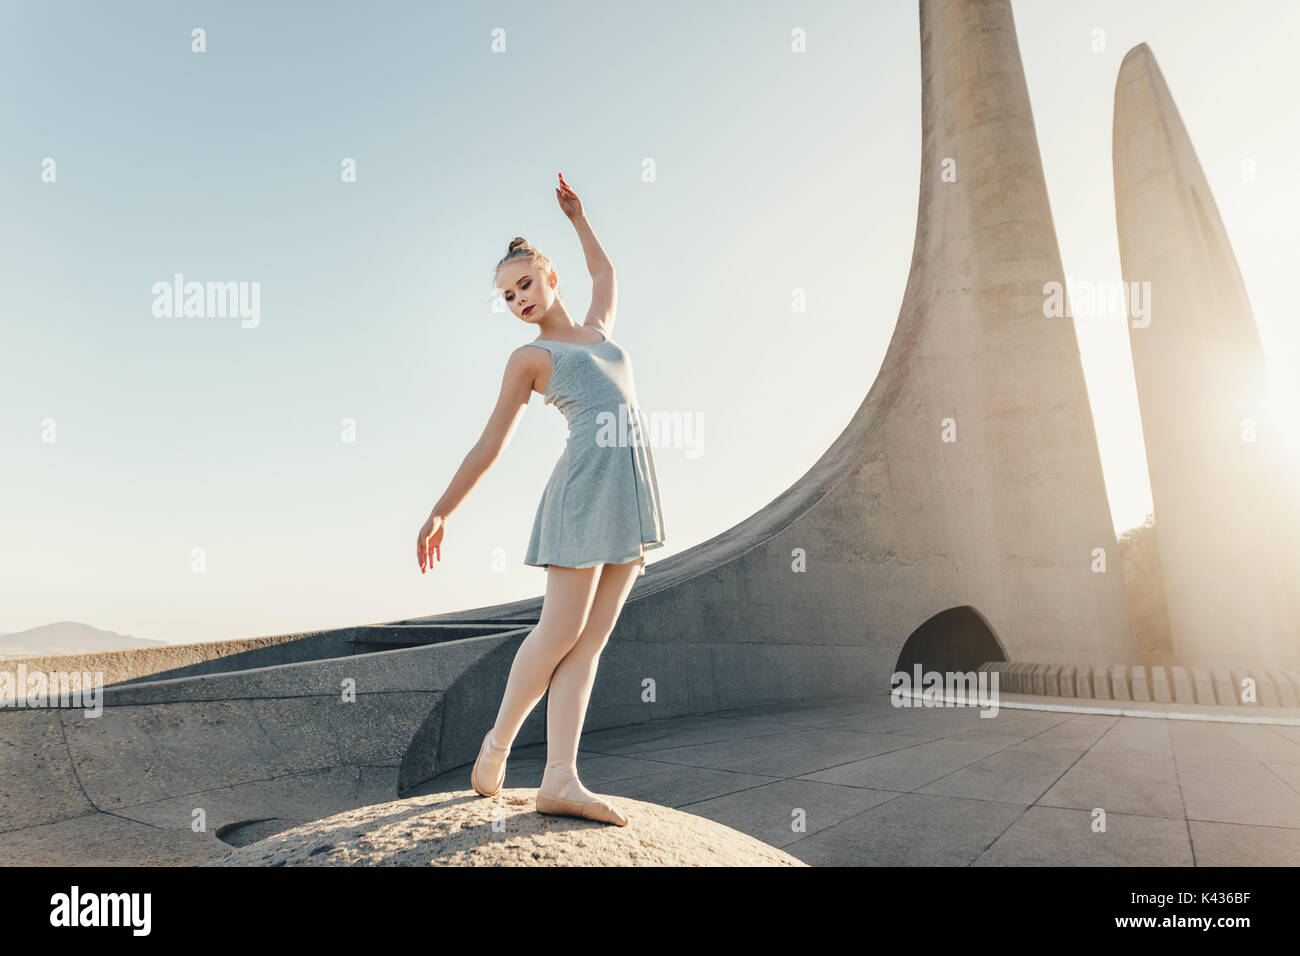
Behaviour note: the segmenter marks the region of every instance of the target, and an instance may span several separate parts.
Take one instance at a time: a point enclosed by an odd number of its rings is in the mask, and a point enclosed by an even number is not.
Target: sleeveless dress
[[[568,420],[569,437],[541,498],[524,560],[530,566],[590,567],[608,563],[625,563],[640,557],[640,575],[645,573],[645,551],[664,545],[665,535],[657,476],[647,430],[636,396],[629,354],[599,329],[603,341],[591,345],[539,339],[527,344],[547,349],[552,355],[552,371],[543,395],[545,404],[553,404]]]

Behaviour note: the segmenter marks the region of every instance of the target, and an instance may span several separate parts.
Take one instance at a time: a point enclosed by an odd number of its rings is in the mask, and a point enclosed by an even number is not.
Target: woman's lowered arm
[[[447,488],[434,506],[417,536],[417,557],[421,572],[432,565],[433,558],[441,559],[441,546],[447,519],[463,502],[469,493],[500,455],[508,443],[531,398],[535,372],[533,363],[523,347],[513,352],[507,364],[497,403],[479,439],[466,455]]]

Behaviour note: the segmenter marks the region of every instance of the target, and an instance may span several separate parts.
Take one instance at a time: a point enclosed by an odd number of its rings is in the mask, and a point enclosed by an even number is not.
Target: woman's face
[[[502,291],[502,296],[513,313],[526,322],[537,323],[550,308],[555,298],[554,286],[555,272],[544,276],[536,265],[526,261],[506,263],[498,273],[498,286]]]

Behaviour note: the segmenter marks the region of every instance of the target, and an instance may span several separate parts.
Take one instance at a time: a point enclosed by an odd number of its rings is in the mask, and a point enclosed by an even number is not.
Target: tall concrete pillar
[[[1129,329],[1154,506],[1155,526],[1175,656],[1181,664],[1295,665],[1300,644],[1300,523],[1294,509],[1300,483],[1287,465],[1278,428],[1288,424],[1270,408],[1265,358],[1246,290],[1216,205],[1174,101],[1150,49],[1143,43],[1128,52],[1118,74],[1114,103],[1113,160],[1119,250],[1129,301],[1149,289],[1149,314],[1129,321]]]

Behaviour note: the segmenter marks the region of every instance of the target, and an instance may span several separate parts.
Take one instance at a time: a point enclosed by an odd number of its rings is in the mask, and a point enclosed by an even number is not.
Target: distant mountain
[[[43,656],[53,654],[118,650],[160,646],[165,646],[170,642],[137,638],[71,621],[64,621],[32,628],[24,631],[0,634],[0,657]]]

